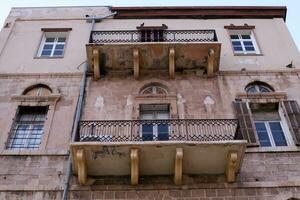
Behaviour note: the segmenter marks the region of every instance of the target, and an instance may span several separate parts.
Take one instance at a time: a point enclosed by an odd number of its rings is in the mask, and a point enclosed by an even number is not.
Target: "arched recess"
[[[268,84],[268,83],[260,81],[254,81],[250,83],[246,85],[247,86],[243,89],[248,93],[264,93],[273,92],[275,91],[273,87]]]
[[[145,85],[140,89],[139,94],[142,95],[168,95],[169,93],[169,89],[164,85],[160,83],[156,82],[153,82],[149,83]]]
[[[51,88],[47,85],[43,84],[37,84],[30,86],[25,89],[22,94],[22,95],[35,96],[48,96],[52,94],[53,93]]]

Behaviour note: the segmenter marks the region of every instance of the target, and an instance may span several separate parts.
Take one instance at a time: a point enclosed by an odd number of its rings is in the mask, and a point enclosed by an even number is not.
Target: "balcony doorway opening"
[[[146,120],[142,123],[141,128],[141,136],[143,141],[162,140],[169,140],[169,124],[168,120],[170,116],[170,113],[169,104],[141,104],[140,107],[140,119],[142,120]]]

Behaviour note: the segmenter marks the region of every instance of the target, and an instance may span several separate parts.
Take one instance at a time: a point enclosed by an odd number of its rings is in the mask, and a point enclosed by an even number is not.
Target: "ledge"
[[[7,78],[21,78],[19,77],[26,78],[33,78],[31,77],[40,78],[62,78],[69,77],[73,78],[74,76],[77,77],[81,77],[83,74],[83,72],[62,72],[60,73],[0,73],[0,78],[4,79]]]
[[[60,99],[61,95],[62,94],[50,94],[52,95],[44,96],[36,96],[20,95],[13,95],[11,98],[12,101],[27,102],[56,102]]]
[[[275,76],[280,75],[291,75],[298,76],[298,73],[300,73],[300,69],[291,69],[289,70],[247,70],[243,71],[239,70],[225,70],[219,71],[219,75],[225,75],[230,76],[228,75],[234,76],[238,76],[236,75],[243,76],[252,76],[250,75],[256,76],[271,75]],[[224,68],[226,68],[225,66]]]
[[[287,99],[287,93],[285,92],[269,92],[267,93],[237,93],[236,98],[237,99],[242,99],[253,100],[261,102],[265,102],[266,101],[268,102],[274,100],[283,100]]]
[[[289,146],[287,147],[255,147],[247,148],[245,152],[246,153],[283,153],[294,152],[298,152],[300,151],[300,147],[294,146]]]

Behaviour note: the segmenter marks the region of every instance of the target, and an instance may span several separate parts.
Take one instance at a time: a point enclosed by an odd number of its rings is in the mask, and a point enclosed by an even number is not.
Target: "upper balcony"
[[[203,75],[208,77],[212,77],[218,72],[219,68],[221,45],[218,41],[215,30],[167,30],[167,25],[163,25],[158,27],[142,26],[136,28],[139,30],[123,31],[91,31],[90,42],[87,46],[87,54],[89,66],[89,72],[93,74],[95,80],[98,80],[102,75],[113,74],[133,74],[136,79],[146,74],[153,73],[162,73],[168,75],[173,79],[176,73],[193,73]]]
[[[118,176],[131,175],[131,184],[138,184],[139,176],[148,175],[174,175],[174,180],[175,184],[181,184],[183,180],[182,174],[191,175],[220,175],[225,174],[228,182],[234,182],[236,173],[238,173],[242,163],[246,145],[246,140],[238,140],[238,122],[234,119],[170,119],[166,120],[132,120],[110,121],[80,121],[77,142],[71,143],[71,148],[74,174],[78,175],[79,183],[84,185],[93,183],[91,177],[100,176],[109,176],[116,175]]]

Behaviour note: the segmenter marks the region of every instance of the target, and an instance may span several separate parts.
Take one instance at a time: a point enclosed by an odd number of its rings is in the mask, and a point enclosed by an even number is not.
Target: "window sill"
[[[15,150],[5,149],[0,152],[1,157],[2,156],[18,156],[22,155],[27,156],[25,155],[37,156],[54,155],[61,156],[65,156],[69,155],[68,152],[69,151],[63,150],[48,151],[44,150],[28,150],[30,149]]]
[[[265,56],[262,54],[250,53],[246,54],[240,53],[234,53],[234,56]]]
[[[264,153],[281,152],[298,152],[300,151],[300,147],[294,146],[289,146],[287,147],[255,147],[247,148],[245,152],[248,153]]]
[[[59,56],[47,57],[35,56],[34,59],[61,59],[65,57],[63,56]]]

